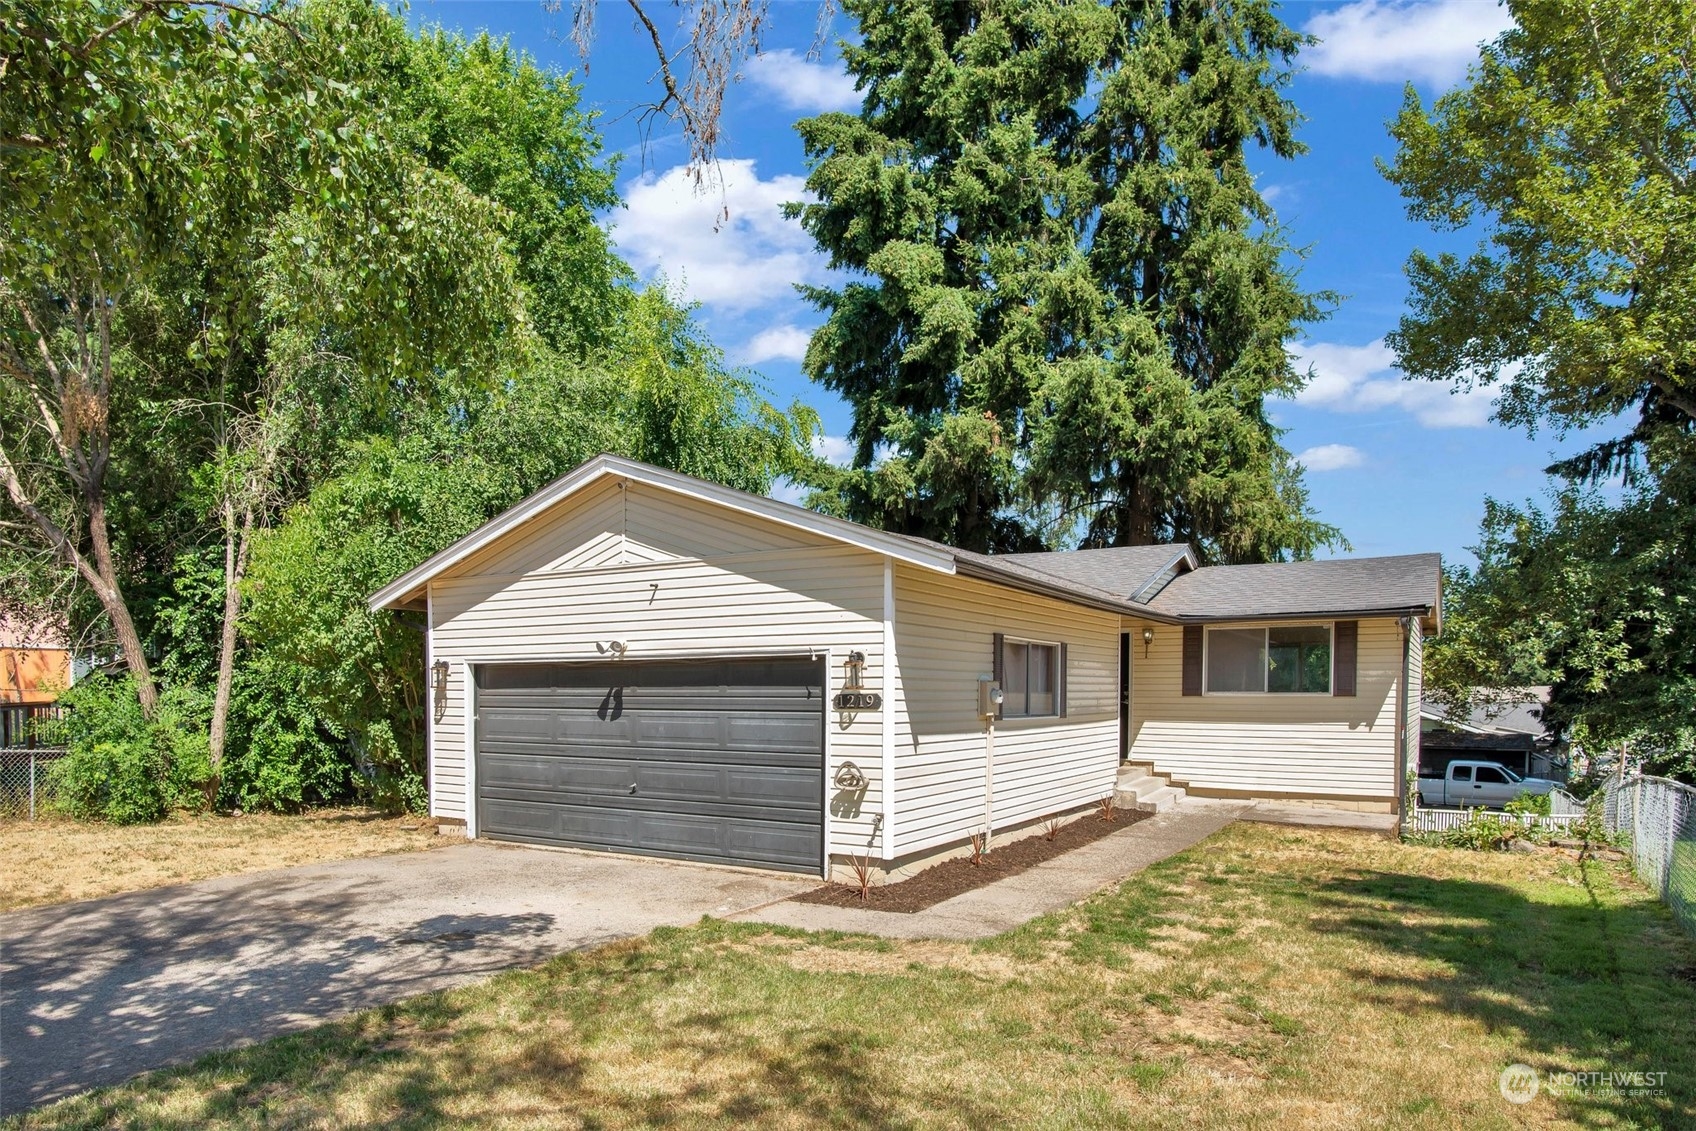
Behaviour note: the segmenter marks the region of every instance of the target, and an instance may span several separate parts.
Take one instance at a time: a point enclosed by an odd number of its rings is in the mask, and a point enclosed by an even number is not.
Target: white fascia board
[[[602,478],[612,476],[690,497],[854,546],[941,573],[955,573],[955,560],[951,553],[800,507],[619,457],[605,454],[591,459],[473,531],[371,596],[367,604],[374,611],[406,602],[429,581],[522,525],[528,520]]]
[[[1152,594],[1148,592],[1163,575],[1181,561],[1186,563],[1191,572],[1199,567],[1199,561],[1192,547],[1185,545],[1148,578],[1141,587],[1129,596],[1129,600],[1138,604],[1145,604],[1158,596],[1159,588]]]

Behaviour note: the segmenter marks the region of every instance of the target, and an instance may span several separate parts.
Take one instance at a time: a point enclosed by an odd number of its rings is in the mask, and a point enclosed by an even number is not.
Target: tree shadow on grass
[[[1582,1120],[1632,1118],[1647,1126],[1689,1125],[1696,1117],[1696,989],[1674,975],[1696,957],[1696,942],[1681,933],[1665,908],[1652,901],[1611,899],[1611,879],[1593,865],[1568,900],[1537,900],[1514,888],[1486,882],[1379,871],[1353,872],[1325,882],[1304,897],[1316,911],[1313,929],[1353,936],[1373,946],[1423,961],[1398,976],[1356,969],[1367,997],[1396,1012],[1424,1010],[1475,1018],[1493,1031],[1507,1031],[1534,1056],[1528,1061],[1543,1074],[1583,1071],[1666,1072],[1663,1096],[1609,1096],[1593,1090],[1567,1094],[1570,1114]]]
[[[854,1023],[823,1020],[767,1028],[758,1000],[695,1010],[661,1020],[653,1004],[688,993],[679,983],[700,973],[688,952],[630,942],[506,975],[492,985],[500,999],[490,1003],[485,989],[432,994],[251,1048],[215,1054],[192,1066],[157,1073],[142,1087],[74,1100],[65,1123],[80,1126],[143,1125],[165,1131],[227,1123],[291,1125],[375,1124],[410,1131],[477,1124],[568,1125],[591,1129],[636,1125],[669,1128],[797,1123],[824,1128],[903,1128],[917,1125],[910,1112],[923,1112],[928,1123],[1003,1126],[1005,1112],[941,1084],[895,1083],[878,1067],[883,1038]],[[617,1039],[630,1024],[643,1024],[657,1044],[618,1045]]]
[[[367,880],[324,889],[313,876],[281,873],[238,895],[194,884],[12,915],[0,967],[0,1115],[11,1113],[214,1049],[301,1028],[441,985],[543,960],[558,950],[548,942],[556,921],[552,914],[442,914],[380,928],[369,923],[369,910],[385,891],[381,881]]]

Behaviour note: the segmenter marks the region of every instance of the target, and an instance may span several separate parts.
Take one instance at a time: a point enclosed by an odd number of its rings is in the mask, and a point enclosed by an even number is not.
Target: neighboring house
[[[558,480],[373,595],[370,606],[423,611],[433,712],[429,724],[431,813],[465,821],[469,835],[827,873],[852,854],[887,872],[938,857],[988,827],[998,833],[1089,806],[1113,792],[1122,763],[1144,764],[1195,794],[1314,802],[1388,811],[1397,807],[1419,720],[1421,643],[1441,622],[1438,555],[1201,569],[1186,545],[990,556],[877,530],[616,457],[600,456]],[[979,713],[994,680],[1006,695],[992,719]]]
[[[1442,774],[1452,760],[1496,760],[1522,775],[1565,781],[1569,773],[1569,761],[1557,739],[1544,724],[1543,717],[1551,688],[1543,685],[1502,691],[1481,692],[1475,696],[1481,703],[1469,708],[1464,718],[1452,719],[1440,705],[1429,703],[1422,705],[1419,767],[1422,772]]]
[[[72,682],[72,655],[64,635],[49,624],[27,623],[20,618],[0,619],[0,705],[39,705],[52,703]]]
[[[34,622],[18,617],[0,618],[0,750],[33,746],[41,739],[35,727],[43,716],[56,714],[50,707],[75,678],[76,670],[64,633],[54,628],[49,621]]]

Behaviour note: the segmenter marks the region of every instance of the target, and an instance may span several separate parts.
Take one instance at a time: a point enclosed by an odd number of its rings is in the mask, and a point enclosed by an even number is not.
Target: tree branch
[[[17,475],[12,461],[4,449],[0,447],[0,478],[13,505],[31,521],[38,533],[55,553],[74,568],[105,602],[110,596],[106,583],[99,573],[76,548],[64,531],[46,513],[36,506]]]
[[[1627,101],[1628,94],[1618,76],[1610,67],[1605,47],[1602,42],[1593,4],[1585,3],[1585,16],[1590,42],[1594,50],[1594,59],[1610,94],[1623,103]],[[1627,120],[1629,131],[1634,135],[1641,155],[1653,164],[1670,180],[1681,189],[1689,188],[1686,175],[1670,163],[1652,138],[1645,137],[1628,111],[1619,115]]]

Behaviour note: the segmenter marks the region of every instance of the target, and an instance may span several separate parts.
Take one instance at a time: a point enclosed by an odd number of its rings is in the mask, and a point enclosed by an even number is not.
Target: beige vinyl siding
[[[1396,748],[1402,656],[1401,629],[1395,619],[1360,620],[1356,696],[1294,694],[1182,695],[1182,627],[1152,624],[1154,639],[1145,659],[1141,639],[1144,623],[1126,620],[1133,635],[1132,668],[1131,760],[1153,764],[1156,771],[1194,789],[1248,793],[1257,796],[1324,796],[1381,800],[1395,796]]]
[[[628,658],[833,652],[827,694],[840,690],[847,651],[865,652],[867,688],[880,691],[883,675],[883,557],[851,547],[792,545],[704,560],[673,560],[513,573],[455,573],[430,583],[433,656],[450,662],[449,695],[431,730],[432,813],[463,817],[466,803],[463,671],[467,662],[603,660],[596,644],[616,637],[628,641]],[[846,716],[827,712],[827,815],[830,851],[881,854],[875,819],[881,808],[882,724],[876,712]],[[751,526],[751,531],[725,531],[715,540],[718,547],[770,543],[775,526],[674,496],[658,507],[633,493],[618,505],[621,516],[650,534],[664,527]],[[582,516],[563,515],[533,529],[554,542],[545,546],[496,546],[484,562],[560,561],[602,522],[606,499],[593,498]],[[828,781],[843,760],[852,760],[869,779],[864,797],[838,796]],[[529,541],[529,528],[502,542]]]
[[[428,738],[430,766],[429,784],[430,790],[429,805],[431,816],[460,819],[466,818],[465,738],[463,709],[466,671],[462,664],[450,662],[445,691],[438,710],[433,681],[429,695],[432,705]]]
[[[1119,617],[977,580],[941,575],[896,563],[894,636],[900,663],[901,710],[896,714],[896,853],[898,857],[959,841],[983,829],[987,727],[977,714],[977,679],[993,674],[993,634],[1067,644],[1067,718],[1000,721],[995,727],[994,824],[999,829],[1096,801],[1112,791],[1117,765],[1117,663]]]
[[[680,495],[610,477],[586,487],[529,520],[523,528],[485,548],[451,571],[453,575],[510,575],[546,570],[570,570],[678,559],[698,560],[812,545],[839,545],[820,537],[753,516],[738,515]]]

